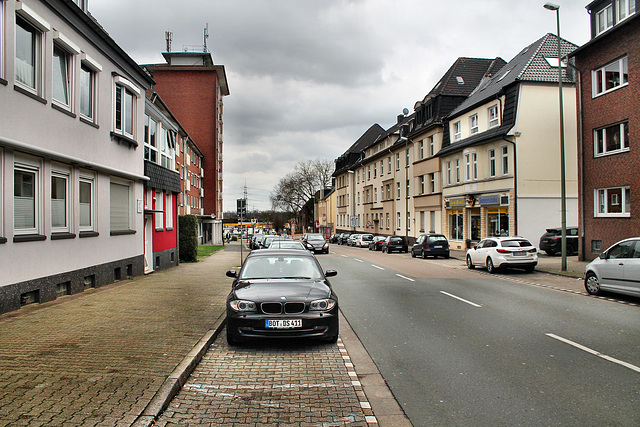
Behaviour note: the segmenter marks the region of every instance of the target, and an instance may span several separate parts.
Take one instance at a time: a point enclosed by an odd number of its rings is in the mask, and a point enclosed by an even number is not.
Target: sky
[[[224,211],[235,211],[237,199],[242,197],[246,185],[248,210],[271,210],[269,196],[278,182],[300,162],[319,159],[336,160],[375,122],[386,129],[393,125],[405,107],[412,113],[416,101],[421,101],[458,57],[501,58],[508,62],[522,49],[548,33],[556,33],[556,13],[543,8],[546,0],[225,0],[89,0],[88,9],[115,41],[139,64],[165,63],[161,53],[166,51],[165,30],[173,33],[172,51],[180,51],[185,46],[203,46],[204,27],[209,24],[207,45],[215,64],[225,66],[230,95],[223,98],[223,183]],[[560,36],[580,46],[589,40],[589,15],[584,7],[592,0],[555,0],[560,7]]]

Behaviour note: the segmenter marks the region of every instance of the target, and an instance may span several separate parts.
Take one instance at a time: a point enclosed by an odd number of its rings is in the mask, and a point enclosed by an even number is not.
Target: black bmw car
[[[323,272],[320,265],[311,252],[295,250],[271,250],[267,251],[255,251],[249,254],[239,272],[230,269],[226,275],[234,278],[231,292],[227,298],[227,340],[230,346],[245,340],[259,338],[313,338],[333,343],[337,341],[339,331],[338,308],[338,299],[327,278],[338,274],[334,269]]]

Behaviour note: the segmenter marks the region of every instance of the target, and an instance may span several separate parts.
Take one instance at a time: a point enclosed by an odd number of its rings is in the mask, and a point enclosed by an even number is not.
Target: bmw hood
[[[291,301],[300,301],[313,300],[327,298],[331,296],[331,289],[324,280],[302,279],[257,279],[259,280],[241,281],[237,282],[232,292],[236,299],[255,301],[270,301],[279,300],[284,297]]]

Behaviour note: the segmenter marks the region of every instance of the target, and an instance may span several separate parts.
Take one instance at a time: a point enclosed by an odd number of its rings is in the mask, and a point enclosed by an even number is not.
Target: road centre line
[[[354,258],[355,261],[363,263],[365,261],[359,260],[361,259]]]
[[[604,359],[630,369],[639,373],[640,373],[640,367],[631,364],[614,358],[610,356],[601,353],[595,350],[589,348],[567,339],[556,335],[551,333],[546,333],[545,335],[570,345],[586,352]]]
[[[395,275],[401,278],[405,279],[412,282],[415,282],[415,280],[411,278],[398,274]]]
[[[384,272],[385,269],[379,266],[375,265],[372,264],[371,266],[380,270],[383,270]]]
[[[441,293],[448,296],[463,302],[478,308],[482,308],[482,306],[454,295],[444,291],[440,291],[440,293]]]
[[[349,258],[349,256],[342,254],[341,253],[341,257]]]

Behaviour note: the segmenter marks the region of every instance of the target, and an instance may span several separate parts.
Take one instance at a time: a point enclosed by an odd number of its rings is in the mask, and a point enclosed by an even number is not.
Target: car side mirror
[[[337,275],[339,273],[335,270],[327,270],[325,273],[325,277],[332,277]]]
[[[474,246],[473,249],[476,250],[477,250],[477,246]]]
[[[226,276],[233,278],[237,278],[238,276],[238,275],[237,271],[233,270],[229,270],[226,272]]]
[[[609,255],[607,251],[603,252],[600,256],[600,258],[605,260],[608,259],[609,259]]]

